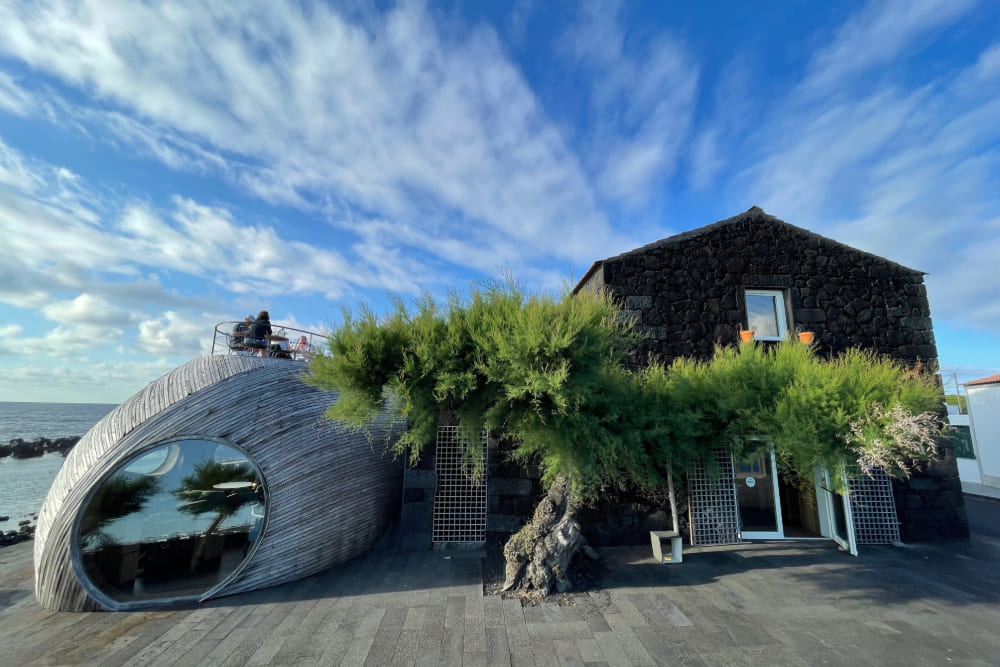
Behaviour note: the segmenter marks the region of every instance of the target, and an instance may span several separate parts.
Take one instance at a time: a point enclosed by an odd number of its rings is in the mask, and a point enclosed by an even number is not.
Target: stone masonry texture
[[[740,328],[748,328],[745,289],[781,290],[785,298],[789,331],[814,331],[818,353],[832,355],[857,346],[906,362],[936,369],[937,355],[929,306],[922,273],[791,225],[754,207],[738,216],[668,238],[596,263],[575,289],[606,289],[614,296],[643,338],[633,358],[638,366],[651,355],[665,363],[682,356],[709,359],[716,345],[736,345]],[[917,472],[911,480],[894,482],[894,492],[903,540],[968,539],[968,528],[954,453],[945,447],[941,459]]]

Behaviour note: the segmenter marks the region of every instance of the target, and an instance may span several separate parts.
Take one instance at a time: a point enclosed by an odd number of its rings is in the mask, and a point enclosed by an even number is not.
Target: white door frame
[[[829,471],[824,469],[822,473],[822,485],[817,484],[817,499],[820,503],[821,528],[825,528],[826,532],[821,533],[826,537],[830,537],[841,547],[853,556],[858,556],[857,544],[850,498],[849,494],[842,495],[832,490]],[[835,501],[842,503],[847,535],[846,539],[837,535],[834,508]],[[826,521],[824,527],[823,523],[824,513]]]
[[[777,529],[772,531],[741,531],[740,538],[744,540],[767,539],[791,539],[802,540],[831,539],[853,556],[857,556],[857,543],[854,527],[850,496],[838,494],[832,490],[829,471],[818,468],[814,469],[814,481],[821,537],[785,537],[784,530],[776,456],[772,446],[769,453],[770,468],[774,498],[775,517]],[[833,502],[842,502],[847,532],[846,539],[837,535]]]
[[[767,539],[789,539],[802,540],[831,539],[853,556],[858,556],[850,494],[842,495],[832,490],[829,471],[818,467],[814,469],[814,481],[821,537],[785,537],[784,530],[776,456],[773,446],[769,450],[769,458],[773,492],[776,523],[777,529],[772,531],[740,531],[740,540]],[[842,503],[847,533],[846,538],[837,535],[834,502]],[[740,505],[737,498],[737,512]]]
[[[782,516],[775,452],[773,446],[769,450],[768,462],[769,461],[772,485],[776,523],[776,530],[772,531],[741,531],[740,535],[741,539],[784,539],[784,530]]]

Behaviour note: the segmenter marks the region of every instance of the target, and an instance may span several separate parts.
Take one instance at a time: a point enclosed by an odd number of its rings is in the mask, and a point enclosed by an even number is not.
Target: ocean
[[[6,444],[15,437],[30,441],[40,437],[54,438],[83,435],[117,405],[111,404],[0,402],[0,443]],[[49,489],[64,460],[59,453],[51,453],[38,458],[16,460],[10,457],[0,458],[0,516],[9,516],[9,521],[0,522],[0,531],[16,530],[19,521],[38,513]]]

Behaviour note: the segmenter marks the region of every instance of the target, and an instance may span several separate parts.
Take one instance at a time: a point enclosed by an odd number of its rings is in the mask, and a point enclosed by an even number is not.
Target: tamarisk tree
[[[528,294],[510,281],[480,283],[465,299],[454,293],[445,305],[423,297],[411,311],[397,298],[388,314],[381,317],[364,307],[356,314],[345,310],[343,324],[331,333],[330,351],[311,362],[310,381],[320,387],[337,389],[341,395],[326,416],[360,429],[387,407],[407,419],[409,428],[392,447],[415,463],[435,437],[442,412],[455,413],[473,477],[485,474],[478,451],[482,430],[498,431],[511,440],[514,459],[539,462],[547,490],[530,523],[510,538],[504,549],[507,565],[505,589],[543,594],[568,588],[567,569],[576,552],[588,550],[577,516],[578,509],[602,493],[626,487],[651,491],[666,484],[671,471],[683,473],[698,458],[710,464],[713,447],[729,446],[738,458],[752,458],[764,447],[774,446],[783,465],[808,476],[817,464],[837,473],[853,462],[881,466],[891,475],[909,475],[910,461],[931,457],[940,422],[932,412],[941,392],[927,376],[892,361],[854,350],[831,360],[819,358],[811,347],[790,340],[768,348],[752,343],[718,349],[711,361],[675,360],[669,369],[651,360],[640,370],[630,370],[625,362],[635,341],[630,326],[607,296],[586,292],[561,298],[547,293]]]
[[[655,379],[664,377],[661,366],[633,374],[623,364],[633,342],[630,328],[607,297],[590,293],[563,298],[544,293],[528,295],[511,281],[481,283],[464,299],[454,294],[444,307],[424,297],[411,313],[398,299],[389,315],[379,317],[367,309],[345,314],[344,323],[331,334],[330,353],[313,361],[311,376],[317,386],[339,389],[341,399],[328,410],[329,418],[361,428],[390,402],[409,422],[409,429],[393,446],[415,462],[436,434],[441,412],[457,414],[460,436],[472,462],[482,429],[501,431],[512,442],[515,459],[539,462],[548,494],[537,507],[534,520],[504,547],[508,565],[507,587],[548,593],[554,585],[565,589],[568,563],[585,544],[575,513],[608,485],[628,484],[646,489],[664,484],[668,461],[682,467],[683,428],[670,423]],[[485,471],[472,467],[471,474],[482,475]]]

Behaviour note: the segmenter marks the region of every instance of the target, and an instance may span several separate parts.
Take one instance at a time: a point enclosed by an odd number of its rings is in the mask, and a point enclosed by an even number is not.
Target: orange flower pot
[[[800,341],[805,344],[809,344],[813,342],[815,336],[814,332],[808,331],[800,332],[797,334]]]
[[[740,330],[739,333],[741,341],[751,341],[754,339],[755,331],[753,330]]]

